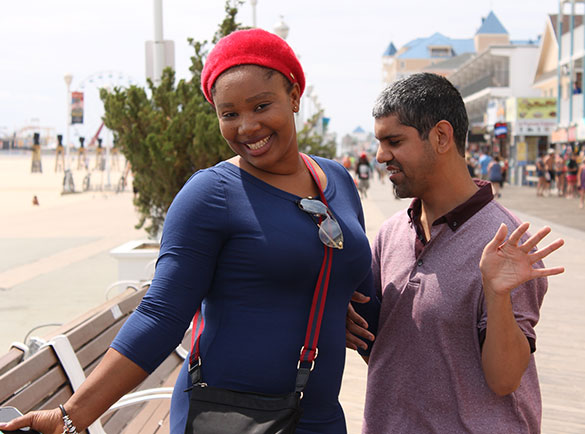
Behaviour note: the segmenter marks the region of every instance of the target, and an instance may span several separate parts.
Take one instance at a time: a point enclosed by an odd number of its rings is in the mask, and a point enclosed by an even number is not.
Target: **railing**
[[[570,118],[570,100],[567,98],[561,100],[559,124],[563,125],[576,124],[580,123],[584,116],[583,108],[584,100],[583,102],[584,96],[583,94],[578,94],[574,95],[571,95],[573,102],[572,112],[572,116]]]

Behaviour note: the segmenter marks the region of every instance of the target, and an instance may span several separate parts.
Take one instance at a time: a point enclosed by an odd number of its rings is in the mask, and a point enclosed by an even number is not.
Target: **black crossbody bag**
[[[199,341],[204,325],[203,318],[200,309],[195,315],[193,321],[192,344],[189,371],[192,383],[188,418],[185,434],[294,434],[302,413],[300,405],[303,391],[307,383],[318,353],[317,346],[327,293],[331,268],[333,249],[324,245],[325,254],[314,292],[304,344],[301,349],[298,363],[295,390],[290,393],[282,395],[272,395],[238,391],[208,386],[201,377],[201,360],[199,350]],[[302,153],[301,155],[319,189],[321,200],[327,206],[319,179],[310,161]]]

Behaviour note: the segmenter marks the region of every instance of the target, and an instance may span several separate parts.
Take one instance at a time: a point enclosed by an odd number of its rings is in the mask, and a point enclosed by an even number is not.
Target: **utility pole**
[[[154,0],[154,30],[153,53],[153,83],[158,86],[161,82],[162,74],[165,62],[165,55],[163,35],[162,0]]]

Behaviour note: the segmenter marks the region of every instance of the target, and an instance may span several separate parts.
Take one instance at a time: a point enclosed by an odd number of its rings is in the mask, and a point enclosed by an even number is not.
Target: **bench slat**
[[[73,393],[64,372],[52,348],[47,346],[26,360],[22,361],[23,354],[21,350],[13,349],[0,357],[0,405],[12,405],[25,412],[32,410],[51,409],[66,401]],[[58,335],[67,335],[86,376],[90,374],[99,362],[130,313],[137,307],[145,293],[146,289],[138,291],[129,290],[48,333],[44,338],[48,340]],[[170,400],[154,400],[141,405],[132,406],[104,415],[101,420],[107,432],[123,432],[129,434],[162,432],[159,422],[168,433]],[[174,385],[183,361],[174,351],[136,390]]]
[[[26,360],[4,373],[0,378],[0,404],[11,396],[14,392],[20,390],[29,383],[31,379],[38,378],[58,363],[56,356],[50,348],[44,348],[32,357]]]
[[[29,384],[17,394],[3,403],[3,405],[14,406],[23,412],[27,412],[31,410],[36,409],[45,401],[53,395],[60,389],[64,387],[71,389],[67,383],[67,379],[63,371],[60,367],[55,366],[39,378]]]
[[[132,434],[136,433],[147,434],[161,432],[161,425],[168,421],[170,410],[170,400],[154,400],[144,405],[142,409],[123,430],[121,434]],[[161,386],[170,387],[174,386],[182,365],[178,365],[162,384]]]

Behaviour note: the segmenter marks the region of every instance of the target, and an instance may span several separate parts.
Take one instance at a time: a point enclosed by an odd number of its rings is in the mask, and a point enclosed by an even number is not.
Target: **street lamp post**
[[[66,109],[67,110],[66,117],[66,132],[65,141],[66,139],[65,148],[65,170],[70,169],[70,137],[71,115],[71,96],[70,87],[72,80],[73,76],[70,74],[65,74],[64,78],[66,86],[66,96],[67,100]]]
[[[257,27],[256,16],[256,10],[257,0],[250,0],[250,3],[252,7],[252,13],[253,11],[252,20],[252,25],[255,29]]]
[[[154,30],[153,53],[153,81],[156,86],[160,85],[164,63],[165,52],[163,36],[163,24],[162,15],[163,13],[162,0],[154,0]]]
[[[287,37],[289,32],[289,27],[284,21],[284,19],[282,15],[281,15],[279,20],[274,26],[273,30],[275,34],[279,36],[283,39],[286,40]]]

